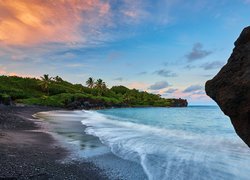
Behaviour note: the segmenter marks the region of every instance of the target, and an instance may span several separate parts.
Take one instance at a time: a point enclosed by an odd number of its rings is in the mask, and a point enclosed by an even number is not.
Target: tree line
[[[105,82],[101,79],[94,80],[92,77],[88,78],[86,82],[86,87],[81,84],[73,84],[64,80],[60,76],[51,77],[47,74],[45,74],[38,79],[36,78],[26,78],[14,76],[0,76],[0,99],[10,99],[17,102],[28,104],[32,104],[65,107],[67,104],[85,99],[97,100],[107,104],[114,105],[139,106],[159,106],[163,107],[170,106],[180,106],[177,104],[183,103],[185,104],[187,102],[181,100],[169,99],[162,98],[160,95],[149,93],[145,91],[140,91],[136,89],[130,89],[126,87],[121,85],[108,88]]]
[[[49,77],[49,75],[48,74],[44,74],[44,75],[40,77],[41,81],[40,83],[39,83],[43,90],[44,91],[49,95],[49,86],[52,81],[59,83],[64,81],[63,80],[62,78],[58,76],[54,77]],[[101,92],[107,89],[106,83],[101,79],[100,78],[95,81],[94,78],[91,77],[90,76],[86,82],[87,87],[92,89],[94,88],[98,90],[98,94],[101,95]]]

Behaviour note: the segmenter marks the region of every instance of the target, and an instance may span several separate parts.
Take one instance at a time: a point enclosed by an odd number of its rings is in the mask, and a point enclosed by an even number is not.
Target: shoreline
[[[46,179],[50,178],[55,179],[104,179],[108,179],[104,171],[94,165],[94,164],[84,160],[78,161],[73,160],[67,163],[63,162],[66,157],[70,155],[70,151],[65,148],[50,134],[42,127],[43,123],[40,119],[35,119],[32,115],[40,112],[58,110],[64,110],[60,108],[56,108],[39,106],[26,106],[22,107],[12,106],[0,106],[0,167],[0,178],[25,179],[35,178],[36,179]]]
[[[75,110],[73,111],[63,110],[56,111],[42,112],[35,114],[35,118],[36,117],[45,121],[49,126],[48,133],[50,134],[64,146],[67,149],[72,153],[65,161],[69,160],[69,161],[82,159],[92,163],[101,169],[105,172],[109,179],[147,179],[146,175],[140,163],[133,162],[120,157],[113,153],[109,146],[103,142],[97,136],[89,134],[85,131],[88,127],[81,122],[87,117],[83,116],[88,112],[82,112],[82,110]]]

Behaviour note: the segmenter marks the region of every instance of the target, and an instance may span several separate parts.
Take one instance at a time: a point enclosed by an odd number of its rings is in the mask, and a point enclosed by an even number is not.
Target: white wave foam
[[[115,120],[115,117],[110,118],[110,117],[94,111],[85,111],[82,113],[77,112],[77,116],[81,116],[83,119],[81,123],[87,126],[86,133],[96,136],[105,144],[108,145],[113,153],[122,158],[140,163],[142,166],[149,179],[205,179],[228,178],[232,179],[241,177],[243,179],[249,175],[249,169],[248,165],[250,161],[249,151],[244,149],[241,144],[237,144],[237,142],[231,141],[222,137],[212,137],[179,130],[173,130],[154,127],[147,125],[138,124],[131,122],[127,122]],[[239,170],[234,164],[240,165],[241,169]],[[235,151],[231,151],[235,147],[239,148]],[[239,158],[246,156],[242,159],[236,159]]]

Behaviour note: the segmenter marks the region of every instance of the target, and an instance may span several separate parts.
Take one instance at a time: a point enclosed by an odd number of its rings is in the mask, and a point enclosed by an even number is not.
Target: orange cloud
[[[36,76],[31,74],[27,74],[14,72],[8,72],[7,73],[6,68],[1,68],[0,66],[0,75],[11,76],[26,77],[35,78],[39,78],[39,76]]]
[[[37,44],[49,42],[64,43],[85,42],[88,36],[81,31],[81,27],[87,26],[90,23],[98,24],[101,18],[109,13],[110,7],[108,3],[101,2],[101,0],[27,0],[0,0],[0,42],[9,45],[22,45]]]
[[[19,73],[12,72],[10,73],[4,74],[8,76],[13,76],[24,77],[35,78],[39,78],[39,76],[35,76],[30,74],[27,74]]]

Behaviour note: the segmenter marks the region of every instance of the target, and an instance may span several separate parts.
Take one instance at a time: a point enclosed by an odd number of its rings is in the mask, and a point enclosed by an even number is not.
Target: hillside
[[[96,108],[119,107],[145,107],[149,106],[158,107],[183,107],[187,106],[187,101],[182,99],[167,99],[160,97],[160,95],[153,94],[146,92],[141,92],[135,89],[129,89],[123,86],[113,86],[111,89],[107,88],[105,83],[100,78],[96,82],[91,78],[87,81],[88,87],[78,84],[73,84],[64,80],[60,77],[50,78],[47,74],[40,78],[42,79],[30,78],[25,78],[14,76],[0,76],[0,104],[22,103],[32,105],[38,105],[60,107],[75,109],[89,109]]]

